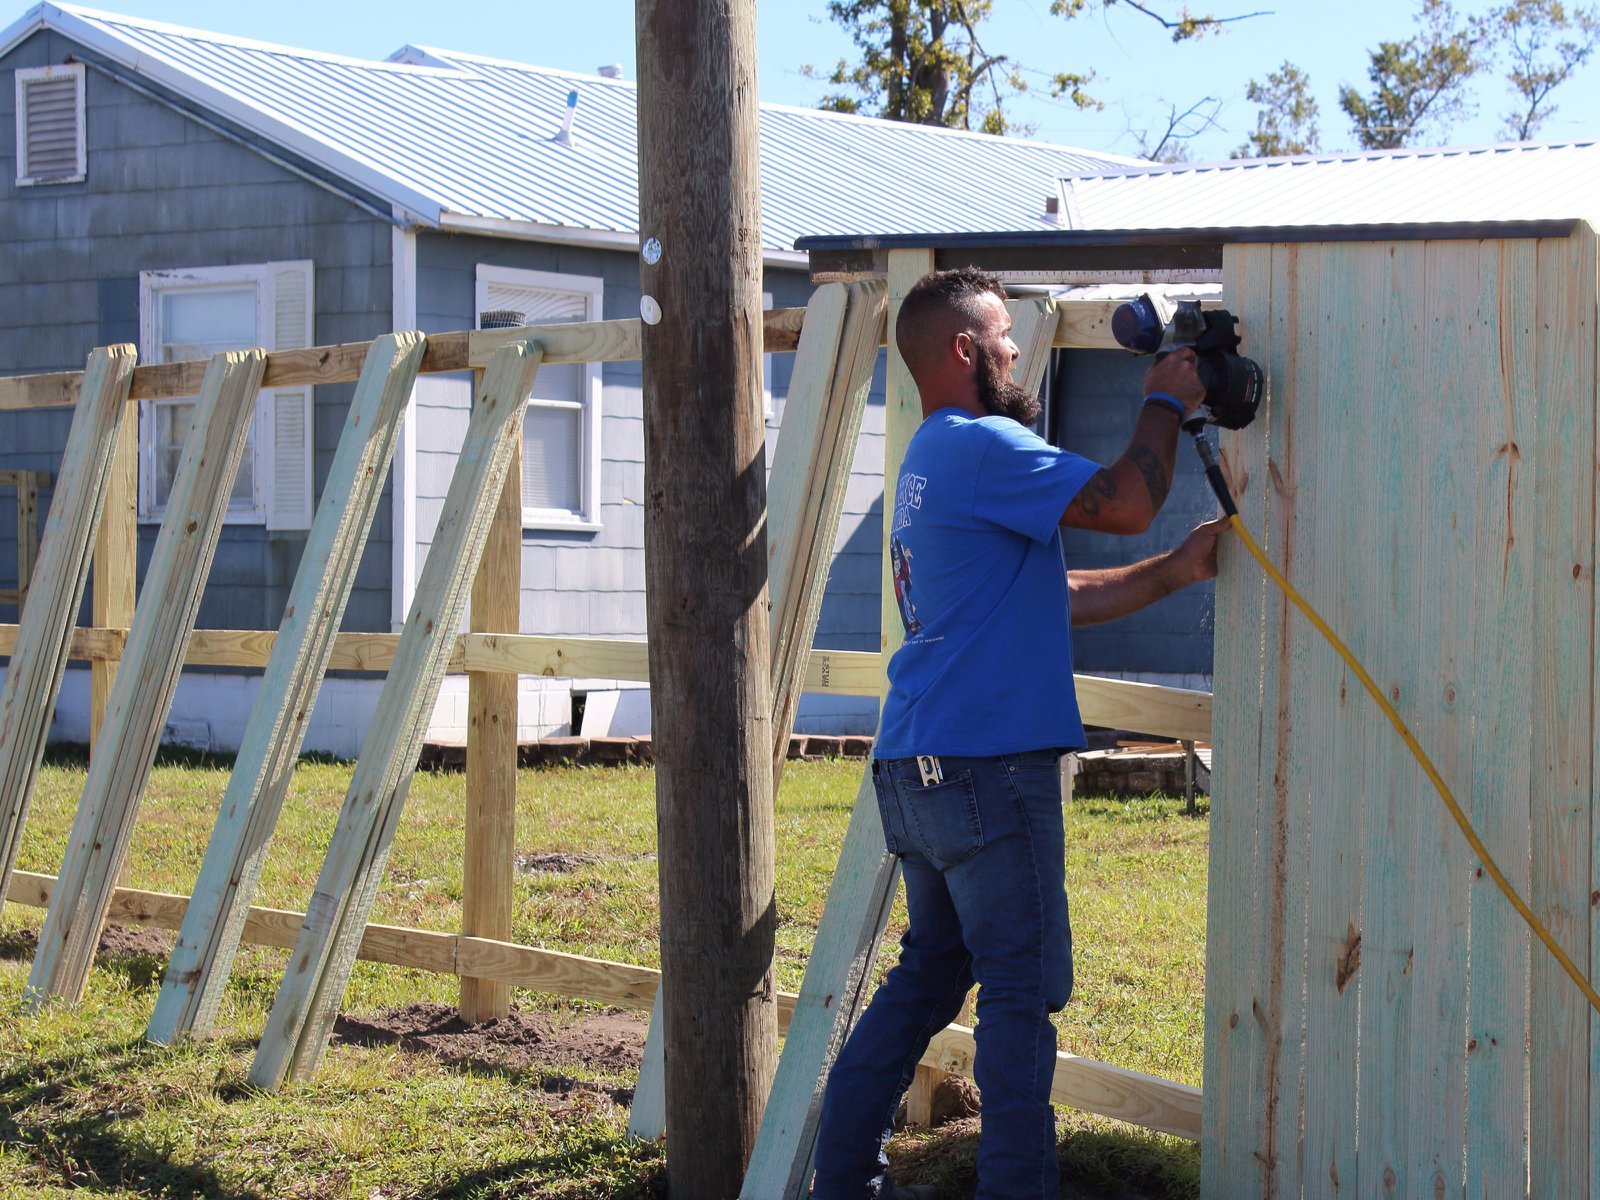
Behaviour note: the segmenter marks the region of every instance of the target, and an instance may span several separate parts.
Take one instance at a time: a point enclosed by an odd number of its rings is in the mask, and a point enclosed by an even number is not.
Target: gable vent
[[[17,166],[18,184],[38,184],[76,182],[85,178],[84,99],[84,66],[70,65],[16,71]]]

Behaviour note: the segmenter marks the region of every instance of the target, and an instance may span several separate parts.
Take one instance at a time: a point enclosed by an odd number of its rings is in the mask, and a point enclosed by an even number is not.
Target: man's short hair
[[[896,322],[895,336],[900,355],[915,376],[935,362],[956,333],[970,330],[985,317],[980,297],[991,294],[1004,302],[1006,294],[998,278],[978,268],[970,266],[928,273],[916,282],[903,300]]]

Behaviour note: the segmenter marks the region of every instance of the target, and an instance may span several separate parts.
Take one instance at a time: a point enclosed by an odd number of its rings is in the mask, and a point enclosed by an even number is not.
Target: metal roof
[[[383,63],[285,47],[61,4],[38,4],[0,34],[0,55],[40,29],[53,29],[119,69],[213,112],[393,205],[401,222],[506,235],[634,245],[637,238],[636,87],[631,82],[565,72],[444,50],[407,46]],[[1026,231],[1058,227],[1043,211],[1063,175],[1125,166],[1136,160],[1034,142],[774,105],[760,106],[762,242],[770,257],[785,258],[798,237],[855,232],[935,232],[974,229]],[[556,140],[572,91],[579,97],[571,143]]]
[[[1063,227],[1078,230],[1357,226],[1535,221],[1600,217],[1600,141],[1521,143],[1486,147],[1383,151],[1353,154],[1239,160],[1205,165],[1161,165],[1068,173],[1061,181]]]

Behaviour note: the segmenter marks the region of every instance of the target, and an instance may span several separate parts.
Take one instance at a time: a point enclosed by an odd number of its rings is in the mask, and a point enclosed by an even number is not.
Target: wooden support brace
[[[15,860],[69,653],[74,621],[82,601],[107,484],[123,419],[135,356],[132,345],[95,350],[89,359],[84,388],[85,403],[74,413],[59,474],[60,481],[40,549],[41,587],[21,615],[19,631],[0,693],[0,895],[4,895]]]
[[[518,735],[518,675],[501,672],[472,671],[469,675],[462,927],[463,935],[510,941],[514,903],[515,814]],[[469,624],[473,631],[515,631],[520,627],[522,524],[521,435],[511,449],[511,458],[471,594]],[[503,1018],[510,1012],[510,988],[500,981],[464,977],[459,1002],[462,1020],[471,1023]]]
[[[787,397],[769,488],[769,595],[771,599],[771,676],[774,792],[780,782],[799,699],[806,686],[808,664],[855,448],[885,318],[885,292],[881,282],[824,285],[812,297]],[[665,1132],[664,1049],[659,1021],[653,1015],[629,1122],[630,1135],[653,1141]]]
[[[113,685],[100,745],[94,754],[60,871],[61,889],[46,918],[25,994],[28,1007],[35,1010],[48,998],[80,999],[176,686],[249,427],[266,354],[249,350],[220,353],[212,359],[197,401],[147,575],[147,604],[140,606],[130,629],[126,657]]]
[[[256,701],[245,730],[220,810],[146,1035],[150,1040],[165,1044],[185,1034],[207,1035],[212,1027],[281,809],[381,496],[395,440],[426,344],[420,333],[402,333],[376,339],[354,395]]]
[[[433,547],[423,567],[414,600],[358,762],[302,930],[272,1010],[249,1079],[255,1086],[275,1090],[288,1074],[307,1079],[323,1054],[375,896],[426,728],[444,674],[521,429],[523,411],[542,355],[536,342],[516,342],[498,349],[486,372],[444,504]]]

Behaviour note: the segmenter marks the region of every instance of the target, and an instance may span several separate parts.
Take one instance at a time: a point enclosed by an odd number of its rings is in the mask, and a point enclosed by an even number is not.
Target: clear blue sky
[[[1412,32],[1411,5],[1392,0],[1347,0],[1339,5],[1299,0],[1225,6],[1194,0],[1193,8],[1225,15],[1273,9],[1200,42],[1173,45],[1155,23],[1124,6],[1068,22],[1049,14],[1049,0],[996,0],[985,43],[991,53],[1008,54],[1033,71],[1041,86],[1049,72],[1094,69],[1098,77],[1089,89],[1107,103],[1101,113],[1082,112],[1042,96],[1011,103],[1011,116],[1036,125],[1036,137],[1064,144],[1136,155],[1135,130],[1164,125],[1168,103],[1185,107],[1208,95],[1223,101],[1219,129],[1192,143],[1196,161],[1226,157],[1254,126],[1255,108],[1245,98],[1246,85],[1288,58],[1308,73],[1321,109],[1320,125],[1324,149],[1347,149],[1354,144],[1336,98],[1340,83],[1364,85],[1368,48],[1380,40],[1401,40]],[[210,0],[103,0],[96,7],[203,29],[362,57],[383,57],[405,43],[461,50],[590,73],[603,63],[620,63],[635,78],[632,0],[494,0],[441,4],[436,0],[278,0],[222,5]],[[825,0],[759,0],[758,49],[762,100],[813,106],[827,88],[802,74],[805,63],[825,69],[853,50],[845,33],[825,18]],[[1555,95],[1560,110],[1539,135],[1548,140],[1600,134],[1600,66],[1591,64]],[[1479,115],[1454,129],[1450,142],[1471,145],[1494,142],[1508,101],[1502,79],[1479,77]],[[1488,7],[1482,0],[1458,0],[1458,6],[1474,12]],[[1163,12],[1178,7],[1173,0],[1151,0]],[[1,18],[19,16],[26,6],[19,3]]]

